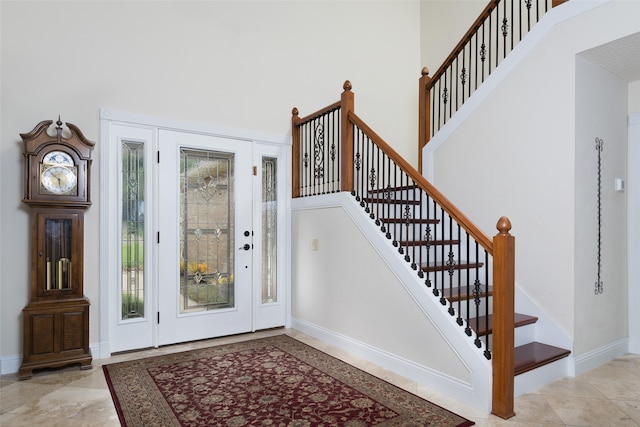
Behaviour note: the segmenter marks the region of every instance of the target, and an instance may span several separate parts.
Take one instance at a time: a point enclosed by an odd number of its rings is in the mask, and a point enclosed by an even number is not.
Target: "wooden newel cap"
[[[423,67],[421,72],[422,76],[428,76],[429,74],[429,69],[427,67]]]
[[[298,109],[295,106],[292,110],[292,114],[293,116],[297,116],[299,113]]]
[[[348,80],[346,80],[343,85],[343,89],[346,91],[350,91],[352,89],[352,85],[350,81]]]
[[[496,226],[500,234],[504,235],[508,235],[510,230],[512,226],[509,219],[505,216],[502,216],[498,221]]]

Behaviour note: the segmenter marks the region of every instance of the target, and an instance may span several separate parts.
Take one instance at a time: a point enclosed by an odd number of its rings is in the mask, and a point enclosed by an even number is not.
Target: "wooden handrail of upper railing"
[[[438,190],[430,183],[412,166],[403,158],[387,143],[353,112],[348,112],[348,119],[360,129],[394,162],[423,190],[452,218],[480,244],[489,254],[493,254],[493,243],[491,239]]]

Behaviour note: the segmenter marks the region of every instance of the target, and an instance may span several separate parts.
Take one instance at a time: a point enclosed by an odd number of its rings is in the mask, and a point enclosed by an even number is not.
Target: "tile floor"
[[[432,392],[410,380],[390,373],[370,363],[362,361],[294,330],[276,330],[165,347],[117,355],[106,359],[94,360],[92,369],[83,371],[76,366],[55,370],[38,371],[30,380],[18,381],[16,374],[2,376],[0,380],[0,426],[62,426],[66,427],[105,426],[120,426],[101,367],[104,364],[179,351],[282,333],[287,333],[303,341],[450,410],[475,422],[477,426],[547,426],[596,426],[601,427],[640,426],[640,355],[625,355],[579,377],[562,379],[531,393],[518,397],[515,402],[516,417],[506,420],[479,412],[460,403]]]

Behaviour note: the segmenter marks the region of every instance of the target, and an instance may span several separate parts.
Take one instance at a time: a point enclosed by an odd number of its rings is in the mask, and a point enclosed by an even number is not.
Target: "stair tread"
[[[380,218],[380,222],[390,224],[392,223],[401,224],[409,222],[415,224],[439,224],[440,220],[438,219],[416,218]]]
[[[487,316],[480,316],[469,320],[469,325],[478,335],[483,336],[487,334]],[[537,317],[519,313],[514,313],[514,327],[519,327],[531,324],[536,323],[538,319]],[[488,315],[488,334],[492,334],[493,322],[493,315]],[[476,324],[480,325],[476,332]]]
[[[407,185],[403,186],[399,186],[383,188],[367,190],[369,194],[384,193],[394,192],[399,191],[414,190],[419,188],[419,186],[417,185]]]
[[[454,240],[435,240],[429,241],[429,245],[433,246],[450,245],[458,245],[460,242],[460,240],[456,239]],[[404,241],[400,242],[400,246],[426,246],[427,241],[423,240],[412,240],[410,241]]]
[[[572,351],[565,349],[537,342],[532,342],[515,348],[514,353],[514,374],[518,375],[547,364],[561,359],[568,356]]]
[[[471,295],[468,295],[466,291],[468,287],[464,286],[460,288],[458,287],[446,287],[443,291],[443,296],[452,302],[456,302],[459,300],[466,300],[473,297],[473,286],[470,287]],[[484,297],[487,296],[487,286],[482,284],[480,286],[480,297]],[[491,296],[493,292],[493,289],[490,285],[488,288],[488,296]],[[460,292],[457,290],[460,289]]]
[[[382,203],[386,204],[417,205],[421,204],[420,200],[416,200],[394,199],[389,199],[382,197],[363,197],[362,200],[368,203]]]
[[[440,262],[430,263],[428,266],[425,262],[421,267],[422,271],[429,272],[448,270],[449,266],[444,263]],[[470,268],[483,267],[484,263],[480,262],[475,262],[469,263],[465,261],[460,261],[462,262],[457,263],[453,266],[454,270],[468,269]]]

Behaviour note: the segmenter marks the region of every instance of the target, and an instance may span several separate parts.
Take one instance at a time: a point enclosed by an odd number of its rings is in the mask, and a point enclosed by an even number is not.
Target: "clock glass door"
[[[251,142],[182,132],[160,131],[159,142],[161,157],[158,176],[159,218],[159,321],[158,336],[160,345],[245,332],[252,330],[251,308],[252,264],[252,205]]]

